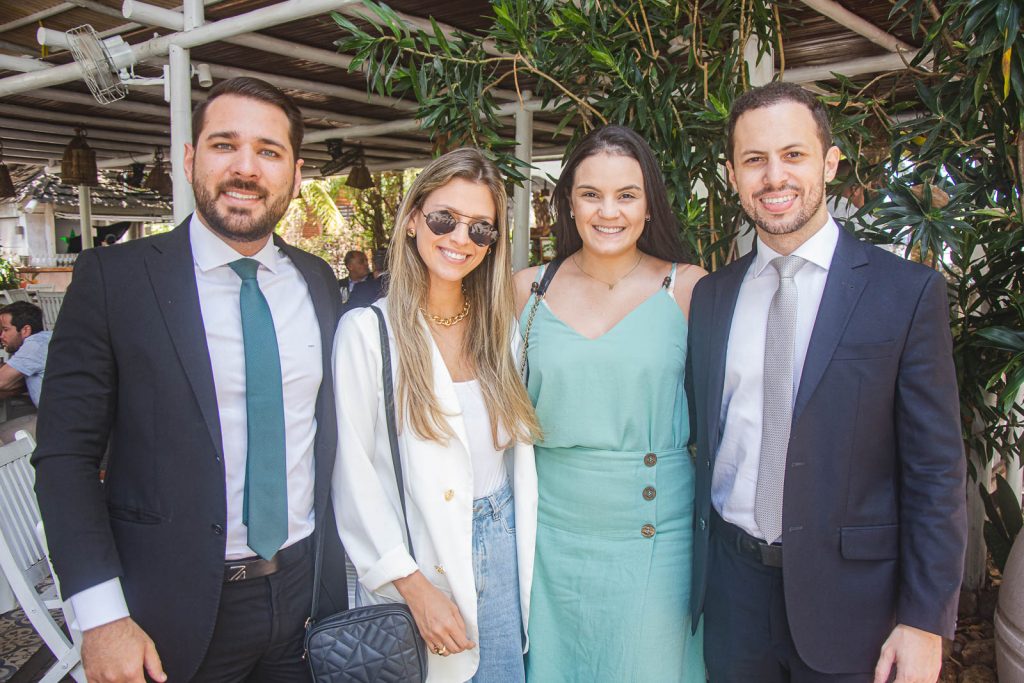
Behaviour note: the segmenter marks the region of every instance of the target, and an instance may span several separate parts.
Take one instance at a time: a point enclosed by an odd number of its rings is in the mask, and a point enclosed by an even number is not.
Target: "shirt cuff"
[[[117,576],[104,582],[74,594],[69,599],[74,611],[79,630],[84,631],[130,616],[126,603],[120,581]]]

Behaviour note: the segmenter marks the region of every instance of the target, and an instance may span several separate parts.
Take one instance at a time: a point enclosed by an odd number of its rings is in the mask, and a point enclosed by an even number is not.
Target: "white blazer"
[[[409,426],[400,424],[398,439],[403,470],[409,528],[416,560],[408,553],[389,443],[381,373],[382,362],[377,316],[369,309],[357,309],[343,316],[335,338],[334,363],[338,426],[338,453],[332,481],[334,510],[341,539],[358,573],[362,604],[403,601],[391,581],[411,574],[418,568],[430,582],[455,602],[466,624],[468,637],[479,644],[476,591],[472,555],[472,519],[473,477],[467,434],[453,383],[445,363],[424,322],[424,330],[431,345],[435,393],[456,437],[446,444],[420,439]],[[518,443],[505,455],[513,485],[520,598],[524,631],[528,621],[537,521],[537,477],[532,444]],[[428,682],[460,682],[470,680],[479,666],[479,648],[443,657],[428,653]],[[396,385],[398,356],[389,324],[389,338]],[[386,298],[375,304],[387,314]]]

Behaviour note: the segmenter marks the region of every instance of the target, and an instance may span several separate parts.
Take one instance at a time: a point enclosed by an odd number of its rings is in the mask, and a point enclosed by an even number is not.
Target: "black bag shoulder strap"
[[[533,297],[533,302],[530,309],[525,331],[523,333],[523,342],[521,346],[520,375],[525,385],[528,380],[529,373],[528,360],[528,351],[532,327],[537,310],[556,272],[564,260],[563,258],[556,258],[543,267],[543,272],[540,278],[531,284],[531,293]]]
[[[395,414],[395,397],[389,339],[386,323],[382,311],[376,306],[369,306],[377,317],[381,348],[382,366],[382,379],[386,417],[390,447],[398,492],[403,514],[403,518],[410,555],[414,555],[407,517],[403,475],[397,433],[397,422]],[[311,614],[307,624],[314,620],[318,610],[322,568],[324,535],[328,531],[318,526],[314,567],[314,585]]]
[[[531,292],[538,298],[543,298],[555,274],[564,260],[563,258],[556,258],[551,261],[544,267],[544,271],[540,279],[531,286]]]
[[[404,486],[404,481],[397,432],[397,423],[395,411],[395,393],[394,389],[391,358],[387,327],[383,313],[377,306],[369,306],[377,315],[381,346],[383,391],[389,440],[398,493],[401,505],[410,555],[414,555],[410,531],[408,525]]]

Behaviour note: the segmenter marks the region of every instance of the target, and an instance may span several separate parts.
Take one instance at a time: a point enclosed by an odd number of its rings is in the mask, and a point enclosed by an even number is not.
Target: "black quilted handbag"
[[[315,683],[422,683],[426,677],[426,648],[409,609],[405,604],[391,603],[364,606],[340,612],[318,622],[309,621],[305,637],[306,657]],[[376,306],[371,306],[377,316],[381,340],[383,385],[390,443],[400,501],[405,517],[405,500],[402,470],[398,447],[390,353],[386,325],[381,311]],[[319,587],[322,561],[322,533],[318,539],[315,563],[315,586]],[[317,613],[318,594],[314,590],[312,615]],[[412,546],[406,520],[406,533]]]

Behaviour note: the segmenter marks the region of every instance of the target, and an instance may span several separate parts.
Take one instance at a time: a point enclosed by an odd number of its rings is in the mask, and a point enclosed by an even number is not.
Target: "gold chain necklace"
[[[607,282],[587,272],[579,263],[574,253],[571,258],[575,266],[585,275],[596,281],[606,285],[610,291],[614,289],[615,286],[628,277],[635,271],[640,264],[644,256],[643,252],[640,252],[637,260],[633,267],[629,271],[612,283]]]
[[[470,300],[466,298],[461,312],[453,316],[445,317],[438,316],[423,309],[419,309],[429,317],[431,321],[444,327],[450,327],[462,321],[468,316],[470,309]]]

